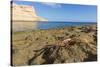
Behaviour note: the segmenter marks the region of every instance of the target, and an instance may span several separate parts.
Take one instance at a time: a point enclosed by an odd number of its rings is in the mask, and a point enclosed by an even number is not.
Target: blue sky
[[[94,5],[81,5],[71,4],[67,4],[53,3],[39,2],[35,2],[21,1],[15,1],[13,2],[19,5],[29,5],[34,7],[38,16],[42,17],[48,20],[49,21],[64,21],[65,23],[65,21],[80,22],[97,22],[97,7]]]

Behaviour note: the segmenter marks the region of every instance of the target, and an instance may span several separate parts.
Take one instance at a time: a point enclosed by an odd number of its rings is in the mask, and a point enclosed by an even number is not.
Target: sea
[[[97,24],[94,22],[38,22],[37,25],[37,29],[49,29],[56,28],[60,28],[68,26],[77,26],[84,25]]]

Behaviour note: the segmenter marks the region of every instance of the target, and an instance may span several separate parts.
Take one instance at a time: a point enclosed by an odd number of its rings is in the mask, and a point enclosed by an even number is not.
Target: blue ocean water
[[[69,26],[75,26],[84,25],[97,24],[92,22],[91,23],[89,22],[38,22],[37,25],[37,29],[45,29],[58,28]]]

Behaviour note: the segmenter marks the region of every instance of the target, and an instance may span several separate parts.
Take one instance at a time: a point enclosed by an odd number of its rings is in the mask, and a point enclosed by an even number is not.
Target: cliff
[[[37,21],[47,21],[47,20],[41,17],[37,16],[36,12],[35,11],[34,7],[26,5],[18,5],[14,3],[13,2],[12,6],[11,10],[12,8],[12,14],[11,12],[12,16],[12,29],[14,32],[17,31],[22,31],[36,29],[37,27]],[[34,22],[34,23],[33,24],[33,22]]]
[[[26,5],[19,5],[13,4],[12,7],[12,21],[47,21],[47,20],[38,16],[37,15],[35,11],[34,7]]]

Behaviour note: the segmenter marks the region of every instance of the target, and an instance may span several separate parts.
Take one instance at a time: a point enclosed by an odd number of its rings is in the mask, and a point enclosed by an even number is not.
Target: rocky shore
[[[12,65],[16,66],[23,65],[36,65],[47,64],[70,63],[82,62],[93,61],[97,61],[97,27],[94,23],[93,25],[74,26],[72,26],[61,28],[54,29],[42,30],[22,31],[24,32],[13,32],[12,37]],[[60,46],[63,45],[62,41],[67,41],[69,38],[69,41],[64,43],[68,46]]]

